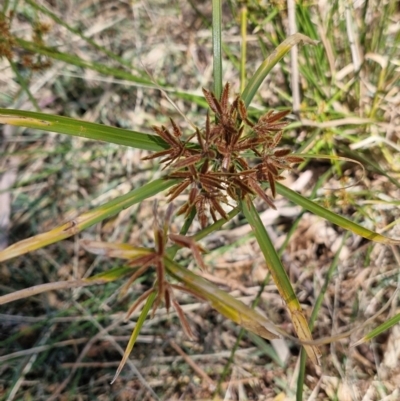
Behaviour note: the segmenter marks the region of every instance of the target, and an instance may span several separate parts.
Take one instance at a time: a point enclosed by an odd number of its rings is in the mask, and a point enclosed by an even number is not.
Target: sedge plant
[[[256,120],[250,115],[249,110],[252,100],[270,71],[294,46],[299,44],[316,45],[315,41],[302,34],[292,35],[278,45],[259,67],[246,84],[242,78],[242,93],[233,96],[230,83],[222,83],[221,1],[215,0],[213,4],[213,68],[214,88],[203,88],[203,97],[197,100],[207,108],[203,125],[193,127],[189,135],[184,135],[178,121],[171,118],[169,124],[152,127],[153,134],[132,131],[49,114],[10,109],[0,109],[0,123],[92,139],[154,152],[144,159],[159,159],[162,176],[132,191],[85,212],[64,224],[16,243],[0,252],[0,261],[11,259],[74,236],[87,228],[155,195],[163,193],[170,204],[164,214],[155,203],[153,217],[154,247],[135,247],[128,244],[100,242],[84,239],[80,243],[88,252],[127,260],[126,265],[74,282],[51,283],[0,297],[1,304],[49,290],[101,284],[127,277],[121,296],[145,273],[154,271],[153,285],[128,308],[126,319],[145,302],[114,379],[115,380],[129,357],[139,333],[148,315],[152,315],[160,305],[175,309],[186,334],[193,338],[190,322],[175,297],[174,290],[184,291],[210,304],[213,308],[245,329],[267,339],[290,335],[259,313],[176,261],[174,256],[181,247],[189,248],[199,269],[207,270],[198,241],[217,231],[241,212],[251,226],[271,276],[285,304],[291,318],[298,342],[302,344],[307,355],[316,366],[321,362],[318,344],[339,339],[344,335],[315,342],[306,317],[280,258],[254,204],[255,198],[261,198],[267,207],[275,208],[274,199],[277,194],[332,223],[372,241],[394,245],[400,242],[386,237],[355,223],[304,197],[280,183],[285,173],[304,161],[307,155],[297,154],[281,143],[289,110],[279,111],[269,110]],[[0,23],[4,38],[0,49],[1,53],[13,66],[13,51],[17,46],[36,54],[36,61],[30,60],[31,68],[47,68],[50,59],[65,60],[65,53],[47,47],[41,39],[42,27],[31,43],[10,33],[8,19],[4,14]],[[108,69],[75,57],[67,60],[81,66],[139,83],[143,83],[157,87],[158,83],[144,77],[139,72],[136,76],[121,69]],[[382,326],[372,331],[360,341],[368,340],[397,323],[400,319],[399,314]],[[170,232],[170,221],[177,215],[184,216],[184,223],[179,233]],[[194,235],[188,237],[187,232],[196,218],[202,229]],[[41,12],[55,18],[50,11],[40,6]],[[174,209],[178,197],[187,199]]]

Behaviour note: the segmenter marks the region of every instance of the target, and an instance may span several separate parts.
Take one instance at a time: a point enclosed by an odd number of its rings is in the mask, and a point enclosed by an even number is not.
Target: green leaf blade
[[[387,321],[383,323],[376,328],[374,329],[365,336],[360,340],[353,344],[352,345],[352,346],[356,346],[364,343],[368,341],[381,334],[400,322],[400,312],[393,317]]]
[[[152,306],[156,296],[156,292],[154,290],[149,296],[143,308],[133,331],[125,351],[122,359],[111,383],[112,385],[118,377],[124,366],[134,346],[140,331],[147,317]]]
[[[297,32],[296,34],[290,36],[281,43],[259,67],[253,76],[249,81],[246,87],[241,96],[247,108],[266,77],[272,69],[290,50],[294,46],[301,43],[315,45],[319,42],[313,40],[306,36]]]
[[[240,201],[243,213],[251,226],[264,257],[268,268],[281,296],[287,305],[290,313],[295,330],[300,340],[304,340],[308,341],[312,340],[312,335],[300,304],[294,291],[287,274],[269,236],[250,198],[248,197]],[[315,365],[319,365],[319,358],[320,354],[319,350],[316,346],[304,345],[307,354]]]
[[[400,240],[389,238],[363,227],[325,208],[293,191],[280,183],[276,183],[276,188],[278,193],[296,204],[313,213],[329,221],[334,224],[352,232],[365,238],[373,241],[385,244],[400,244]]]
[[[7,109],[0,109],[0,123],[37,129],[90,139],[97,140],[132,147],[143,150],[156,151],[167,149],[170,146],[158,136],[143,133],[89,122],[70,118],[42,113]]]
[[[0,262],[41,248],[70,237],[77,234],[81,231],[111,216],[115,215],[121,211],[141,201],[157,194],[165,190],[178,181],[176,180],[159,179],[151,182],[126,194],[106,203],[87,212],[68,222],[49,231],[18,242],[8,247],[0,252]]]

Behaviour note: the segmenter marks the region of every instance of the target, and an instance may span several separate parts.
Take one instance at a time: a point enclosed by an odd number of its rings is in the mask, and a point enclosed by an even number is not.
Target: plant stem
[[[221,0],[212,0],[212,30],[213,52],[213,67],[214,89],[214,94],[219,100],[222,92],[222,53],[221,44],[222,10]]]

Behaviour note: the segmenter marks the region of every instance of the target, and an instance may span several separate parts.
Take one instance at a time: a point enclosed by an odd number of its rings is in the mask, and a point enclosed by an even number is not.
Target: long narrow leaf
[[[280,183],[276,183],[276,189],[278,193],[307,210],[331,222],[332,223],[363,237],[373,241],[385,244],[400,244],[400,240],[389,238],[363,227],[341,216],[334,213],[312,201],[293,191]]]
[[[313,339],[306,319],[302,311],[302,309],[285,270],[264,226],[250,198],[247,198],[241,201],[242,210],[247,220],[252,227],[256,238],[267,264],[269,270],[281,296],[287,305],[294,325],[295,330],[300,340],[304,340],[309,341]],[[319,351],[316,346],[306,345],[304,347],[308,355],[314,364],[319,364]]]
[[[147,78],[136,76],[127,71],[113,67],[109,67],[103,64],[87,61],[75,55],[61,52],[54,48],[47,47],[43,45],[16,37],[15,38],[16,43],[22,48],[36,54],[40,54],[56,60],[62,61],[68,64],[90,69],[106,75],[127,80],[132,82],[149,85],[149,86],[154,87],[155,86],[153,82]]]
[[[68,222],[49,231],[18,242],[5,249],[0,252],[0,262],[46,246],[64,239],[68,238],[93,225],[107,218],[116,214],[132,205],[163,191],[177,182],[177,180],[158,179],[151,182],[126,194],[89,211]]]
[[[356,346],[368,341],[380,334],[384,332],[395,325],[400,322],[400,312],[393,317],[387,321],[383,323],[363,337],[363,338],[352,344],[352,346]]]
[[[54,132],[112,143],[122,145],[133,147],[144,150],[157,151],[165,149],[169,147],[160,137],[139,132],[108,126],[55,115],[46,114],[42,113],[0,108],[0,123],[39,129],[45,131]]]
[[[315,45],[319,42],[313,40],[306,36],[299,33],[297,33],[290,36],[281,43],[267,58],[259,67],[252,78],[249,81],[246,87],[241,96],[246,106],[248,107],[259,88],[266,77],[271,70],[290,50],[294,46],[301,43]]]
[[[277,333],[282,331],[274,325],[265,317],[233,297],[208,281],[192,272],[182,267],[171,259],[165,257],[164,260],[167,271],[174,278],[182,283],[192,291],[208,301],[218,312],[248,330],[266,339],[273,339],[278,337]]]
[[[141,329],[144,323],[156,296],[156,292],[154,291],[149,295],[136,324],[129,341],[125,351],[122,359],[111,383],[112,385],[118,377],[124,366],[133,348],[138,336]]]
[[[85,68],[96,71],[107,76],[130,82],[135,85],[144,85],[149,88],[172,92],[181,99],[189,99],[200,105],[206,105],[202,96],[197,95],[173,88],[168,88],[162,87],[162,84],[145,77],[134,75],[128,71],[119,68],[109,67],[101,63],[87,61],[75,55],[61,52],[54,48],[44,46],[34,42],[28,41],[15,37],[15,41],[21,48],[29,51],[35,54],[40,54],[50,58],[64,62],[69,65],[74,65],[83,68]],[[114,54],[112,58],[116,59]]]
[[[127,266],[118,266],[120,267],[113,268],[104,272],[102,272],[84,279],[82,279],[86,282],[90,282],[99,280],[103,280],[105,282],[111,282],[116,280],[125,275],[134,273],[138,268],[134,268]]]
[[[111,258],[131,259],[138,258],[142,256],[149,255],[153,253],[153,251],[147,248],[139,247],[134,247],[129,244],[121,243],[113,243],[98,241],[88,240],[84,239],[80,241],[80,244],[84,249],[94,254]]]

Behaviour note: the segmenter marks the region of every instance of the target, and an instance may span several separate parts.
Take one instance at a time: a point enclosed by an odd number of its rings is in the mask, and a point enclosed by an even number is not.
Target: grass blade
[[[134,346],[140,331],[142,327],[151,308],[156,296],[156,292],[154,290],[147,299],[146,303],[143,308],[136,324],[129,341],[121,361],[113,379],[111,382],[112,385],[118,377],[124,366]]]
[[[105,75],[111,76],[140,84],[148,85],[155,89],[155,86],[153,82],[147,78],[143,78],[132,74],[131,73],[118,68],[110,67],[100,63],[92,62],[87,61],[75,55],[60,52],[54,48],[47,47],[34,42],[27,41],[17,37],[15,37],[16,43],[23,49],[33,53],[43,55],[56,60],[62,61],[68,64],[93,70]]]
[[[221,290],[216,286],[203,278],[184,268],[169,258],[165,257],[164,260],[167,271],[170,275],[183,284],[194,293],[210,302],[211,306],[224,316],[250,331],[266,339],[273,339],[279,337],[276,333],[282,331],[274,325],[265,317],[225,292]]]
[[[297,33],[290,36],[281,43],[259,67],[252,78],[249,81],[246,87],[241,96],[247,108],[249,106],[253,98],[264,80],[273,67],[289,52],[292,47],[300,43],[316,45],[318,42],[313,40],[306,36],[299,33]]]
[[[257,241],[264,256],[269,270],[281,296],[287,305],[290,313],[295,330],[300,340],[304,340],[309,341],[313,339],[308,325],[300,304],[294,291],[286,272],[278,255],[260,218],[253,204],[249,198],[247,198],[241,201],[242,210],[247,220],[252,227]],[[304,345],[307,354],[314,364],[318,365],[320,352],[316,346]]]
[[[400,244],[400,240],[389,238],[363,227],[341,216],[334,213],[312,201],[293,191],[279,183],[276,183],[277,192],[288,199],[307,210],[331,222],[332,223],[363,237],[373,241],[385,244]]]
[[[166,149],[170,146],[158,136],[94,123],[84,121],[75,119],[42,113],[7,109],[0,109],[0,123],[39,129],[45,131],[55,132],[74,136],[103,141],[116,144],[123,145],[145,150],[156,151]]]
[[[95,241],[84,239],[80,241],[80,245],[82,245],[85,250],[96,255],[105,256],[109,258],[132,259],[138,258],[142,256],[148,255],[153,253],[153,251],[146,248],[139,247],[135,247],[128,244],[122,243],[113,243],[109,242]]]
[[[41,248],[70,237],[91,226],[107,218],[116,214],[132,205],[163,191],[178,181],[175,180],[158,179],[151,182],[126,194],[104,204],[87,212],[68,222],[49,231],[18,242],[1,251],[0,252],[0,262]]]
[[[134,268],[127,266],[118,266],[120,267],[113,268],[104,272],[102,272],[84,279],[85,282],[90,282],[99,280],[103,280],[103,282],[111,282],[116,280],[128,274],[134,273],[138,268]]]
[[[373,338],[384,332],[395,325],[400,322],[400,312],[393,317],[387,321],[383,323],[363,337],[363,338],[352,344],[352,346],[356,346],[364,343],[371,340]]]

